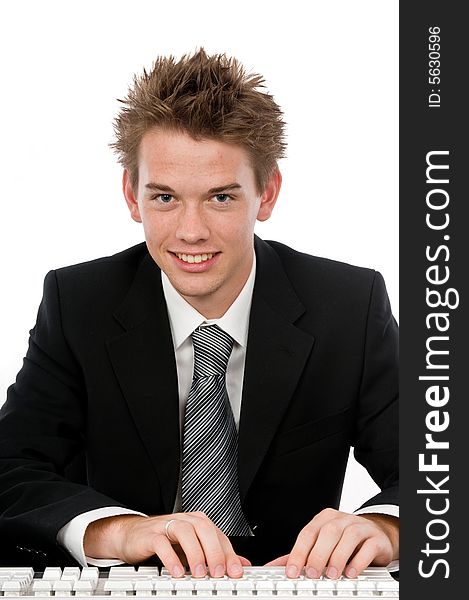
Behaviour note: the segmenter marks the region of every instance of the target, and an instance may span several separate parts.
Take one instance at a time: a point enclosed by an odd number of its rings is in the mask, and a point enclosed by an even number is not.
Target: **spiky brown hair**
[[[136,75],[125,99],[119,101],[125,104],[114,121],[115,141],[110,145],[117,153],[119,162],[129,173],[132,185],[136,190],[138,183],[138,155],[141,139],[148,130],[157,127],[184,132],[196,139],[212,139],[242,146],[246,149],[251,159],[258,191],[262,192],[277,166],[277,161],[285,155],[285,125],[282,112],[271,95],[260,90],[265,87],[263,77],[258,74],[248,74],[238,60],[222,54],[208,56],[202,47],[192,55],[183,55],[179,61],[172,56],[157,58],[149,73],[145,69],[140,77]]]

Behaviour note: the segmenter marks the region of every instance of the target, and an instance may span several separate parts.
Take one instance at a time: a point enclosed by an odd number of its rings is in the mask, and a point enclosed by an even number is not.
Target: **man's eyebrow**
[[[175,193],[173,189],[163,184],[155,183],[147,183],[145,186],[146,189],[153,190],[157,190],[169,193]]]
[[[241,185],[235,182],[225,185],[212,188],[207,191],[208,194],[216,194],[224,192],[237,189],[241,189]],[[145,185],[145,188],[153,191],[157,190],[162,192],[174,194],[175,192],[172,188],[168,186],[163,184],[150,182]]]
[[[226,191],[237,189],[241,189],[241,185],[237,183],[234,182],[226,185],[213,188],[212,188],[208,190],[208,194],[215,194],[220,193]]]

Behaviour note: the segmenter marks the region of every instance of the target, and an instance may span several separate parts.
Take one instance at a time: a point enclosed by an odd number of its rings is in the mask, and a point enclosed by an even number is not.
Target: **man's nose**
[[[177,239],[192,244],[209,239],[210,232],[203,215],[203,207],[197,206],[186,206],[181,212],[176,233]]]

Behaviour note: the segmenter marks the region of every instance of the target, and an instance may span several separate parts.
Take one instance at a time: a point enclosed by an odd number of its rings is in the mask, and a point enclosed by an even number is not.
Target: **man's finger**
[[[337,578],[341,576],[345,568],[347,563],[350,559],[368,538],[372,537],[376,532],[376,528],[363,522],[354,522],[347,525],[343,528],[342,535],[333,549],[329,557],[325,566],[326,570],[326,575],[331,578]],[[313,557],[312,563],[315,562]]]
[[[320,528],[314,518],[309,524],[302,529],[288,557],[286,564],[286,576],[292,578],[297,578],[305,565],[312,548],[315,544],[320,531]],[[309,577],[317,577],[320,576],[310,572]]]
[[[158,556],[166,569],[170,572],[173,577],[183,577],[185,570],[180,560],[171,543],[165,535],[155,535],[153,543],[153,548],[154,554]]]
[[[352,578],[356,577],[370,564],[378,557],[379,557],[383,550],[382,544],[375,538],[367,539],[362,546],[352,559],[346,568],[345,571],[346,576]],[[387,564],[391,561],[383,561]]]
[[[319,533],[323,527],[331,523],[341,522],[351,516],[347,514],[332,508],[326,508],[317,514],[301,531],[289,556],[286,566],[286,575],[293,578],[298,577],[303,567],[305,567],[312,549],[316,543]],[[319,577],[321,573],[316,573],[317,569],[314,565],[310,565],[309,577],[315,578]],[[335,544],[339,540],[340,534],[334,536]]]
[[[165,526],[164,537],[170,542],[178,543],[184,553],[191,572],[194,577],[204,577],[206,574],[206,558],[198,536],[192,524],[182,519],[172,519],[170,527]]]
[[[207,565],[209,573],[212,577],[223,577],[226,573],[226,559],[231,550],[231,555],[236,556],[227,538],[228,546],[223,547],[222,542],[221,533],[212,521],[208,519],[205,515],[196,513],[186,513],[181,516],[180,522],[185,523],[191,528],[197,541],[198,548],[200,548],[202,555],[197,554],[198,565],[194,563],[194,568],[198,573],[202,571],[199,564]],[[191,572],[194,574],[192,570],[191,555],[193,549],[195,557],[195,546],[185,546],[181,544],[191,566]],[[240,562],[238,567],[242,570]]]
[[[251,565],[249,561],[243,557],[242,558],[236,554],[228,537],[219,530],[218,529],[219,542],[225,554],[226,572],[229,577],[238,578],[242,577],[243,573],[243,561],[245,566]]]
[[[312,578],[319,578],[326,567],[334,550],[341,540],[345,525],[343,519],[337,519],[328,522],[322,527],[318,534],[314,544],[307,558],[305,569],[306,576]],[[329,565],[327,576],[334,578],[338,576],[334,566]]]

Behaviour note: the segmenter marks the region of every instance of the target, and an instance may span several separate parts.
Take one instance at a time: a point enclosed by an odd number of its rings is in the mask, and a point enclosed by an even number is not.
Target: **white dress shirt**
[[[248,337],[250,311],[256,271],[255,255],[249,277],[237,298],[221,318],[208,320],[189,304],[175,289],[165,274],[161,272],[163,290],[167,306],[175,355],[178,380],[180,425],[182,431],[186,403],[192,383],[194,356],[191,334],[198,326],[216,324],[234,339],[233,349],[227,367],[226,382],[229,399],[237,429],[239,424],[246,352]],[[85,556],[83,545],[84,534],[88,525],[101,518],[126,514],[134,514],[146,516],[139,512],[119,507],[107,507],[86,512],[75,517],[58,532],[57,541],[63,547],[83,566],[90,565],[105,567],[123,563],[119,560],[90,558]],[[356,511],[356,514],[377,513],[398,516],[398,507],[391,505],[375,505]],[[179,512],[181,508],[181,472],[180,474],[177,495],[173,512]]]

